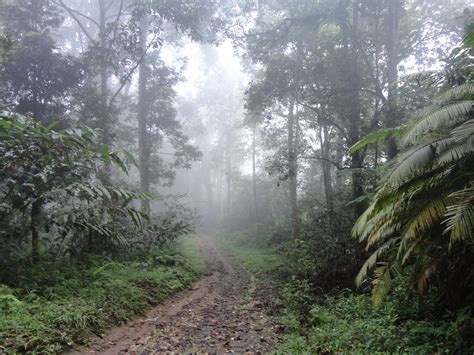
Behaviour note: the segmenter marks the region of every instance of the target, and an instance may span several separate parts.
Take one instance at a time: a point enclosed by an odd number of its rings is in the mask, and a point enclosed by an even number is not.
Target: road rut
[[[273,316],[269,301],[258,294],[256,285],[252,278],[244,272],[232,256],[219,248],[210,237],[199,237],[199,243],[205,262],[205,270],[202,278],[189,289],[176,295],[150,311],[146,316],[115,329],[107,336],[94,342],[90,348],[75,353],[118,354],[122,353],[143,354],[179,353],[266,353],[274,349],[281,340],[279,328]]]

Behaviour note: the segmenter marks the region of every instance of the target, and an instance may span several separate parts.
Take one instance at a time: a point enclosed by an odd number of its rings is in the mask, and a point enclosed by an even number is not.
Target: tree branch
[[[54,1],[55,4],[65,9],[69,14],[76,22],[79,26],[88,39],[92,42],[94,40],[92,36],[90,35],[85,27],[79,19],[75,14],[76,13],[82,16],[87,18],[97,25],[98,25],[97,22],[85,15],[66,6],[62,0],[57,0],[59,1]]]
[[[111,106],[128,81],[135,71],[137,69],[144,59],[146,55],[156,39],[158,35],[159,34],[155,33],[152,39],[136,63],[130,71],[122,78],[121,83],[121,84],[116,92],[114,93],[109,102],[109,106]]]

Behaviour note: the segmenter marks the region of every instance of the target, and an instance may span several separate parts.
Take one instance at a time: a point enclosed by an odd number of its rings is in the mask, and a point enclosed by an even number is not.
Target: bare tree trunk
[[[210,159],[208,155],[204,154],[202,162],[201,175],[203,178],[202,182],[206,191],[206,203],[207,201],[206,210],[206,214],[205,218],[207,223],[214,222],[215,216],[213,219],[213,213],[215,212],[214,208],[214,204],[213,187],[211,177],[211,168]]]
[[[299,232],[299,217],[297,201],[297,160],[295,142],[295,129],[297,121],[297,116],[294,111],[295,107],[294,101],[292,98],[289,105],[288,124],[288,160],[289,168],[288,172],[289,180],[290,216],[291,222],[291,237],[294,239],[298,238]]]
[[[330,216],[333,210],[333,199],[331,171],[330,160],[330,141],[329,141],[327,125],[323,124],[320,128],[319,133],[321,145],[322,167],[325,199],[326,203],[326,207],[328,211]]]
[[[110,119],[110,114],[108,106],[108,84],[107,61],[104,60],[100,65],[99,73],[100,79],[100,87],[101,117],[101,128],[103,131],[103,144],[111,144]],[[106,5],[103,0],[99,0],[99,35],[100,45],[102,49],[106,48]]]
[[[348,117],[349,122],[348,135],[348,143],[350,147],[360,139],[361,113],[361,108],[360,87],[361,89],[358,52],[357,48],[359,25],[359,2],[355,1],[353,5],[352,14],[352,24],[351,28],[346,28],[346,36],[350,39],[351,43],[347,50],[349,58],[350,72],[350,77],[348,81],[352,93],[347,104],[350,110]],[[362,151],[358,151],[350,155],[351,161],[353,193],[352,194],[354,201],[364,195],[364,191],[363,187],[364,179],[361,170],[364,158]],[[365,205],[360,202],[356,202],[354,212],[355,216],[359,216],[365,209]]]
[[[233,142],[232,131],[232,116],[229,116],[228,121],[227,120],[228,125],[226,128],[225,156],[226,181],[226,199],[227,197],[226,206],[227,222],[230,223],[231,209],[231,204],[232,182],[232,146]]]
[[[226,195],[227,199],[226,204],[226,210],[227,216],[229,219],[231,212],[231,168],[230,151],[230,147],[227,148],[226,159]]]
[[[337,134],[336,147],[336,162],[338,167],[342,168],[343,164],[343,139],[341,134]],[[342,169],[337,168],[335,175],[335,190],[336,192],[340,190],[342,188],[343,184],[343,178]]]
[[[259,226],[258,207],[257,192],[256,169],[256,141],[257,127],[256,123],[253,124],[252,141],[252,179],[253,195],[255,219],[255,225],[258,232],[260,230]]]
[[[149,163],[148,135],[147,128],[147,106],[146,102],[147,90],[146,86],[147,84],[148,69],[144,58],[139,65],[138,90],[138,112],[137,116],[138,122],[138,134],[139,156],[140,189],[140,191],[146,193],[150,192],[150,187],[149,172],[150,168]],[[146,17],[140,23],[140,47],[143,52],[146,50],[147,26]],[[141,210],[150,210],[150,203],[148,199],[141,200]]]
[[[218,220],[221,226],[223,223],[223,206],[222,208],[223,202],[223,198],[222,193],[223,195],[222,188],[222,175],[220,169],[219,169],[217,173],[217,195],[216,200],[217,204],[217,208],[216,208],[218,216]]]
[[[393,127],[397,125],[398,119],[398,95],[397,93],[398,71],[397,67],[399,62],[398,53],[399,20],[402,7],[401,0],[391,0],[387,2],[386,32],[387,66],[387,81],[388,79],[387,99],[388,107],[385,118],[386,127]],[[387,156],[389,160],[393,158],[398,154],[398,149],[394,138],[390,136],[386,139],[387,149]]]

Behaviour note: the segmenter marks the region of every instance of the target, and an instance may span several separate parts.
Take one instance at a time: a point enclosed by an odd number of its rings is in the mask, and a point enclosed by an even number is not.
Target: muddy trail
[[[272,314],[270,297],[259,291],[251,277],[244,272],[232,256],[218,248],[212,238],[202,237],[198,241],[205,261],[205,270],[202,278],[189,289],[174,296],[150,311],[146,316],[113,330],[105,338],[96,340],[91,346],[75,353],[90,353],[113,354],[128,353],[137,354],[184,353],[266,353],[274,349],[281,340],[280,330]]]

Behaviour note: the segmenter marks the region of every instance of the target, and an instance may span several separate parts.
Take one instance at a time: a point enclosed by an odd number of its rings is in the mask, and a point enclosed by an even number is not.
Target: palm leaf
[[[410,219],[403,230],[404,238],[410,239],[414,239],[434,228],[437,224],[441,222],[445,215],[447,206],[455,199],[441,195],[419,209],[419,212],[415,212],[419,208],[413,208],[409,211],[414,213],[410,213]]]
[[[355,280],[355,281],[358,288],[367,277],[369,273],[377,263],[381,257],[387,253],[397,242],[399,240],[395,239],[391,239],[380,246],[372,253],[370,257],[366,260],[361,268],[358,273]]]
[[[435,146],[431,143],[421,146],[417,146],[405,153],[400,156],[398,162],[394,168],[387,173],[389,182],[395,184],[415,173],[420,171],[432,162],[435,157],[436,150]]]
[[[474,187],[468,187],[464,189],[451,194],[450,197],[458,201],[456,203],[447,207],[446,219],[442,222],[447,225],[444,234],[449,234],[451,243],[460,240],[473,239],[474,219]]]
[[[390,273],[390,263],[384,263],[374,271],[375,279],[373,282],[372,295],[372,301],[375,307],[380,306],[388,292],[392,289],[392,279]]]
[[[474,119],[469,119],[469,120],[465,122],[461,125],[457,127],[452,130],[451,135],[455,140],[460,141],[464,141],[474,135]]]
[[[436,106],[425,110],[416,117],[415,118],[415,122],[412,126],[402,138],[402,145],[406,147],[407,146],[415,143],[422,134],[440,129],[442,127],[450,127],[466,120],[472,110],[474,104],[474,100],[468,100],[464,101],[453,102],[442,106]]]
[[[386,128],[378,130],[367,135],[351,147],[348,152],[351,154],[356,152],[364,148],[369,145],[382,142],[387,138],[391,136],[394,137],[402,135],[406,131],[407,127],[401,126],[402,127],[390,128]]]
[[[462,85],[452,88],[437,96],[435,103],[440,105],[448,103],[453,101],[468,100],[472,99],[474,96],[474,83],[467,83]]]

